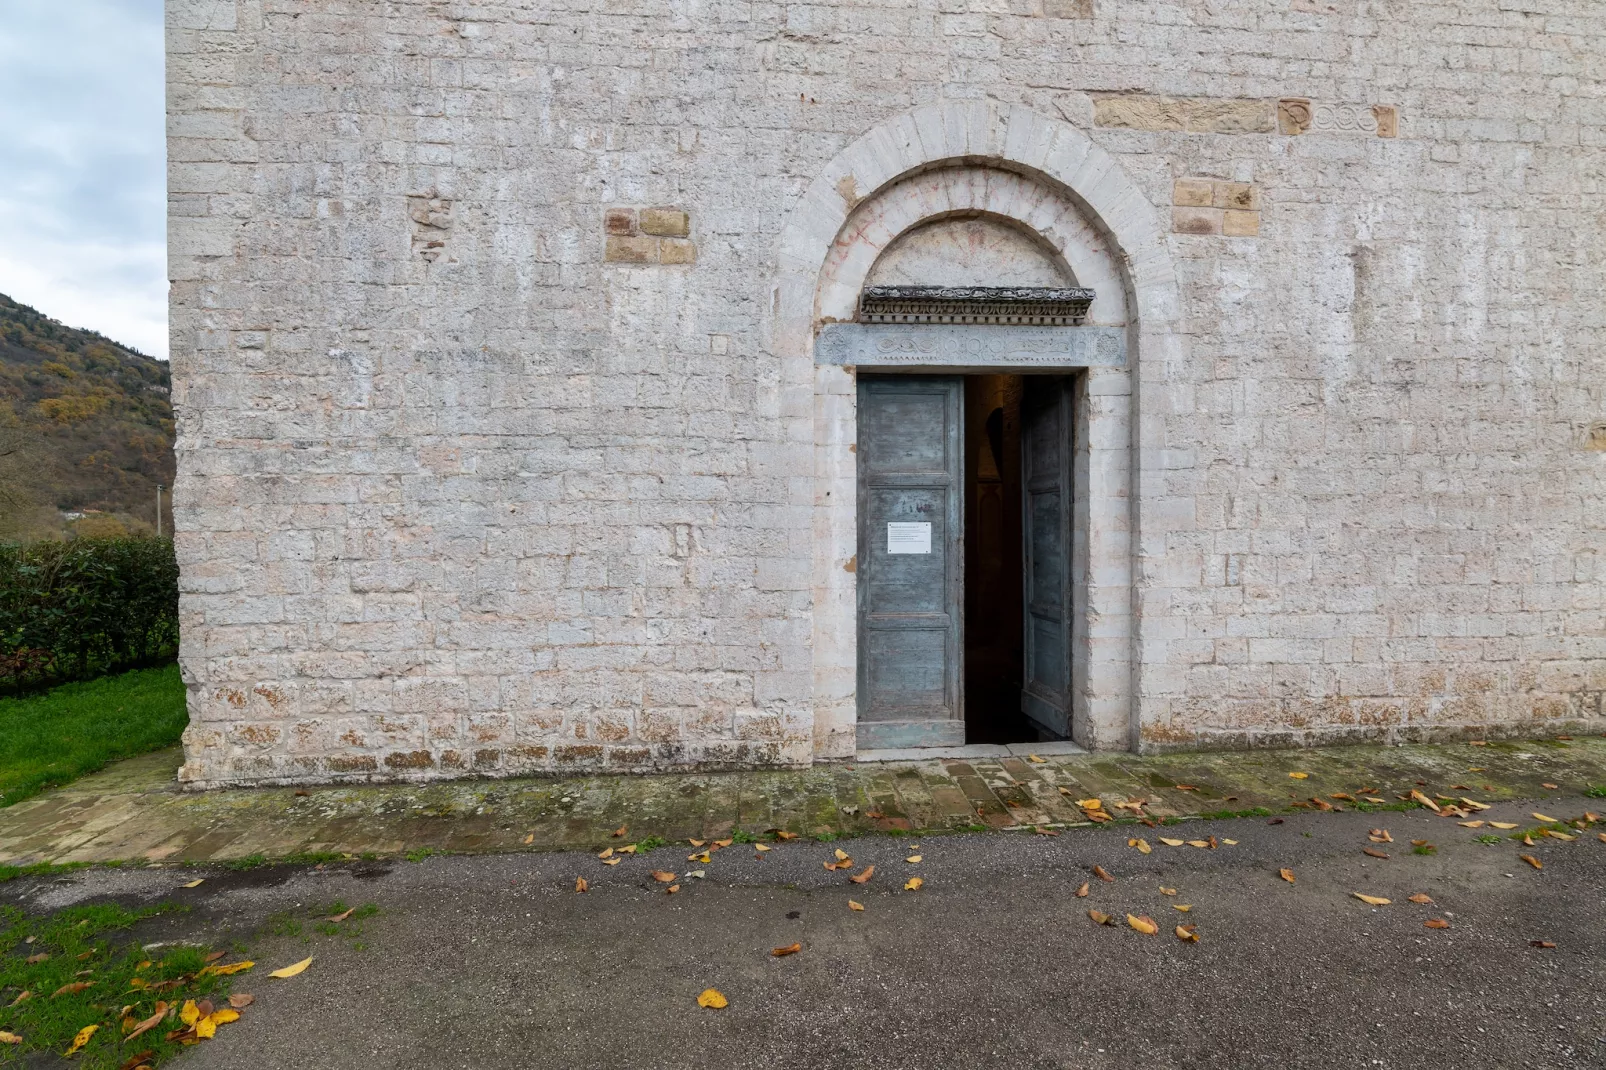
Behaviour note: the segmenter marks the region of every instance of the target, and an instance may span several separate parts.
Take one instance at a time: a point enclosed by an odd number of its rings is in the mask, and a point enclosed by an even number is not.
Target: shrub
[[[171,539],[124,537],[116,538],[82,538],[69,542],[42,541],[24,546],[0,544],[0,683],[12,690],[79,679],[166,660],[175,654],[178,640],[178,569]]]

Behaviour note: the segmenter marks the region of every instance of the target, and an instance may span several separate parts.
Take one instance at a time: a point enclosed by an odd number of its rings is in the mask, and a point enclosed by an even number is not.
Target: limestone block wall
[[[1600,729],[1606,679],[1606,607],[1602,601],[1606,184],[1606,10],[1594,0],[1020,0],[592,3],[587,0],[169,0],[170,257],[184,668],[191,695],[185,780],[196,783],[806,763],[817,754],[814,554],[817,513],[815,376],[777,341],[781,230],[811,184],[857,139],[924,105],[1023,108],[1094,140],[1161,220],[1177,299],[1175,343],[1136,354],[1131,416],[1131,696],[1124,745],[1148,748]]]

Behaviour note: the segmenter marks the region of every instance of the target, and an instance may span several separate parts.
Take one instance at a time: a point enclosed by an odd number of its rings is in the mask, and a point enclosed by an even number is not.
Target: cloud
[[[0,208],[6,223],[6,241],[0,245],[0,292],[70,325],[92,329],[155,356],[168,355],[167,323],[164,70],[162,0],[6,0],[0,55]]]

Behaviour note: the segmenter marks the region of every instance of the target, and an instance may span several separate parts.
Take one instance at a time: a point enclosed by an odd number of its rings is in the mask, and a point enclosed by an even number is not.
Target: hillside
[[[174,470],[173,427],[168,366],[95,333],[67,327],[0,294],[0,539],[56,535],[65,530],[62,512],[99,511],[84,523],[114,530],[154,527],[155,485],[172,486]],[[163,515],[163,530],[169,530],[169,515]]]

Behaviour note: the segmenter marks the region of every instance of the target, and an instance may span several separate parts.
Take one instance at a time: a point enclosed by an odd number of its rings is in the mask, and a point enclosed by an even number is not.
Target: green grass
[[[194,977],[205,964],[207,948],[190,946],[145,952],[129,931],[137,922],[158,915],[184,912],[188,908],[168,903],[132,911],[114,904],[79,905],[48,916],[28,916],[13,906],[0,907],[0,994],[0,1028],[22,1036],[22,1045],[8,1049],[6,1054],[25,1057],[31,1052],[65,1053],[81,1028],[94,1024],[99,1027],[71,1064],[89,1070],[112,1070],[140,1051],[154,1053],[144,1061],[153,1066],[182,1050],[178,1043],[164,1040],[167,1033],[181,1026],[177,1019],[160,1024],[128,1045],[122,1041],[123,1008],[141,1020],[151,1015],[158,999],[178,1008],[186,1000],[210,996],[220,1005],[235,977]],[[64,985],[84,981],[94,982],[82,991],[55,995]],[[49,955],[42,962],[27,963],[28,956]],[[178,984],[156,990],[150,988],[172,980]],[[23,991],[31,995],[16,1003]]]
[[[0,806],[7,806],[95,771],[110,762],[176,744],[187,723],[184,688],[176,665],[138,670],[86,682],[63,685],[37,695],[18,698],[0,698]]]
[[[1606,785],[1592,787],[1584,792],[1585,796],[1596,798],[1606,798]]]

